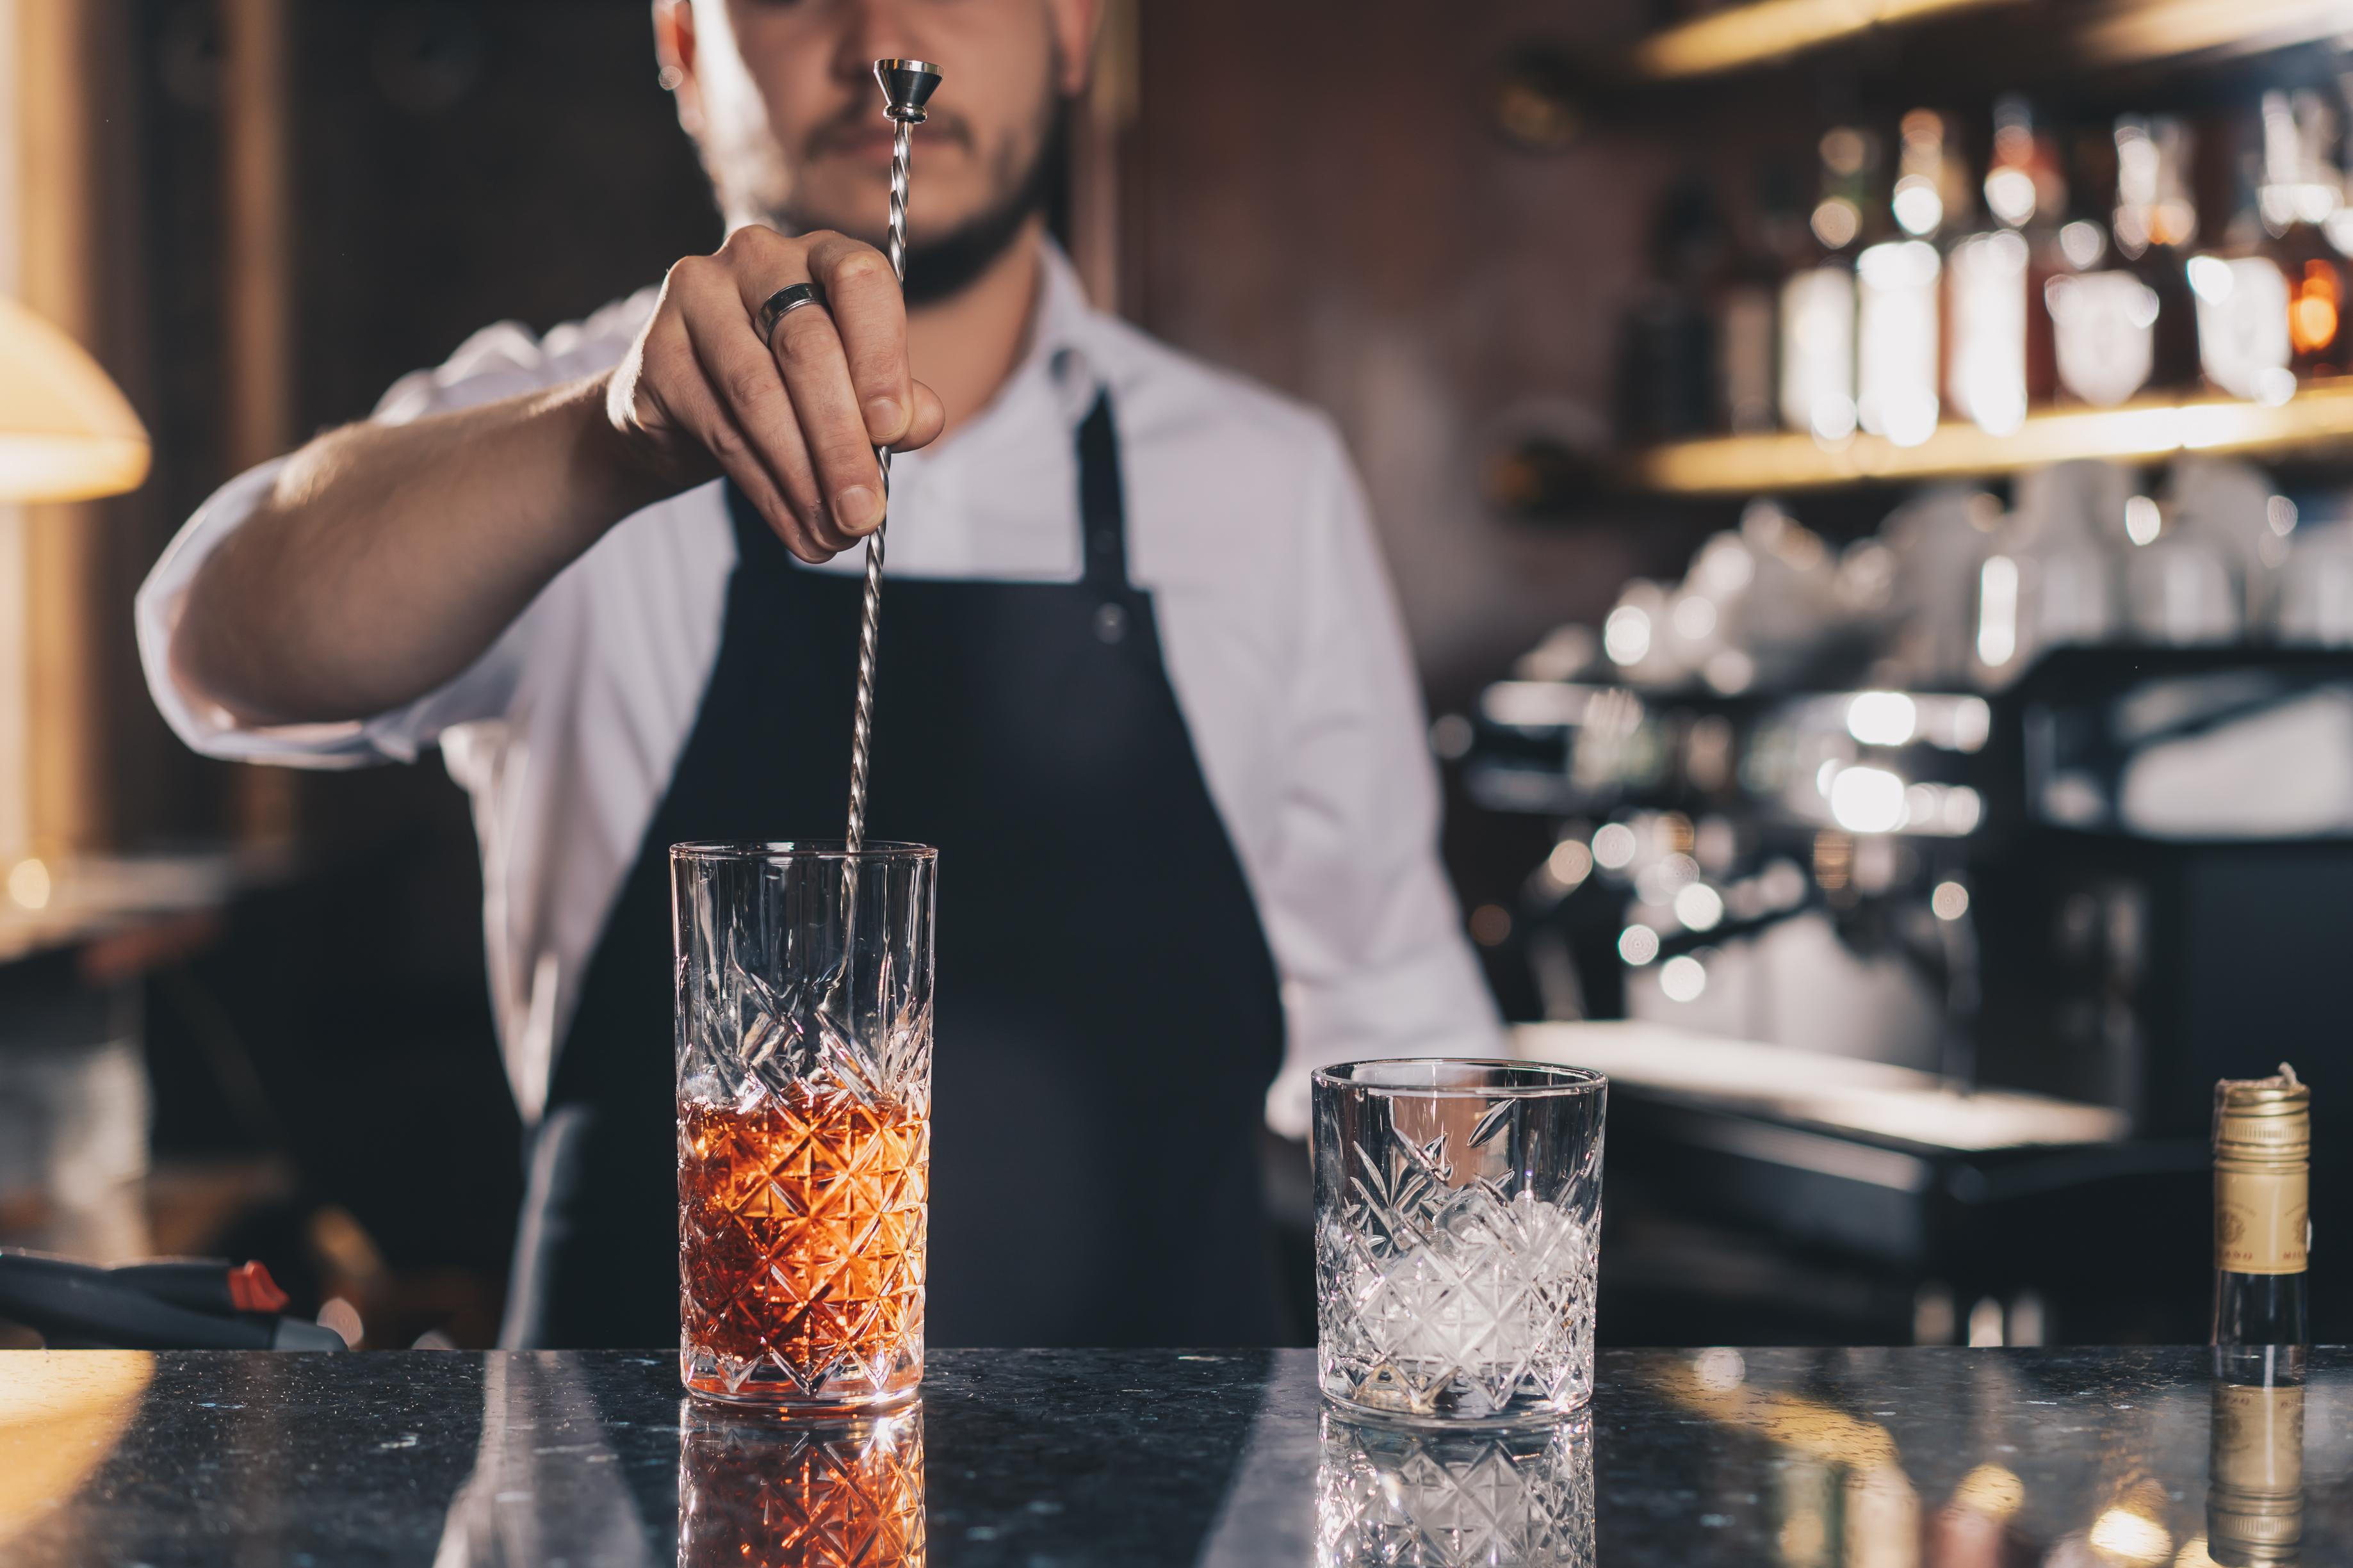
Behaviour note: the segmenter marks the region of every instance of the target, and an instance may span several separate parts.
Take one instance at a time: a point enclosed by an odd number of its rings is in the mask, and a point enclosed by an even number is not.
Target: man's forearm
[[[623,517],[674,490],[691,475],[663,482],[633,459],[607,416],[603,378],[397,426],[355,426],[322,437],[293,456],[268,499],[206,562],[192,584],[171,647],[175,671],[190,685],[248,724],[360,719],[412,701],[453,678],[486,650],[544,584]]]

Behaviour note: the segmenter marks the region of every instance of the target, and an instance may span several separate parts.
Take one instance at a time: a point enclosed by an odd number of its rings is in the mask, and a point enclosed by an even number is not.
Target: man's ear
[[[653,0],[653,23],[661,84],[675,95],[681,124],[691,135],[699,135],[703,122],[697,70],[697,41],[692,0]]]
[[[1050,0],[1052,25],[1055,29],[1062,78],[1057,85],[1063,97],[1076,97],[1086,89],[1092,69],[1096,41],[1103,18],[1103,0]]]

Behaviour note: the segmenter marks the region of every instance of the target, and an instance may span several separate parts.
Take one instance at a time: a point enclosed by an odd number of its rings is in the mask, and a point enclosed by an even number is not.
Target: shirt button
[[[1123,607],[1115,603],[1105,603],[1098,608],[1093,621],[1095,634],[1101,641],[1108,645],[1121,643],[1126,633],[1127,616]]]

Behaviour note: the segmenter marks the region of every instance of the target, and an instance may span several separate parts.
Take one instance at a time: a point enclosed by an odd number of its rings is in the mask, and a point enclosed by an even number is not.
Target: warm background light
[[[44,319],[13,300],[0,298],[0,501],[69,501],[122,493],[136,488],[147,475],[151,452],[147,432],[123,395],[77,342]]]

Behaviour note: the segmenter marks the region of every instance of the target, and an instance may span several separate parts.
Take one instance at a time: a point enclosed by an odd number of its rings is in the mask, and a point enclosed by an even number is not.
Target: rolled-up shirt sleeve
[[[530,639],[532,615],[527,609],[483,655],[449,682],[411,703],[371,717],[342,722],[267,726],[244,723],[180,679],[168,653],[190,586],[210,554],[250,518],[267,498],[286,465],[281,458],[246,472],[217,490],[187,521],[144,582],[134,602],[135,630],[143,671],[153,700],[172,730],[195,752],[220,758],[325,770],[414,760],[455,725],[501,717],[512,700]],[[392,425],[551,386],[579,371],[555,333],[544,342],[510,322],[479,332],[441,366],[406,376],[386,393],[372,417]]]
[[[1303,641],[1292,703],[1280,847],[1263,899],[1269,937],[1282,973],[1288,1040],[1285,1067],[1268,1095],[1267,1121],[1278,1131],[1301,1137],[1307,1128],[1312,1069],[1346,1059],[1411,1055],[1494,1056],[1502,1047],[1493,1001],[1461,931],[1459,910],[1437,852],[1440,799],[1417,679],[1359,483],[1336,437],[1332,438],[1314,489],[1307,555],[1298,606]]]

